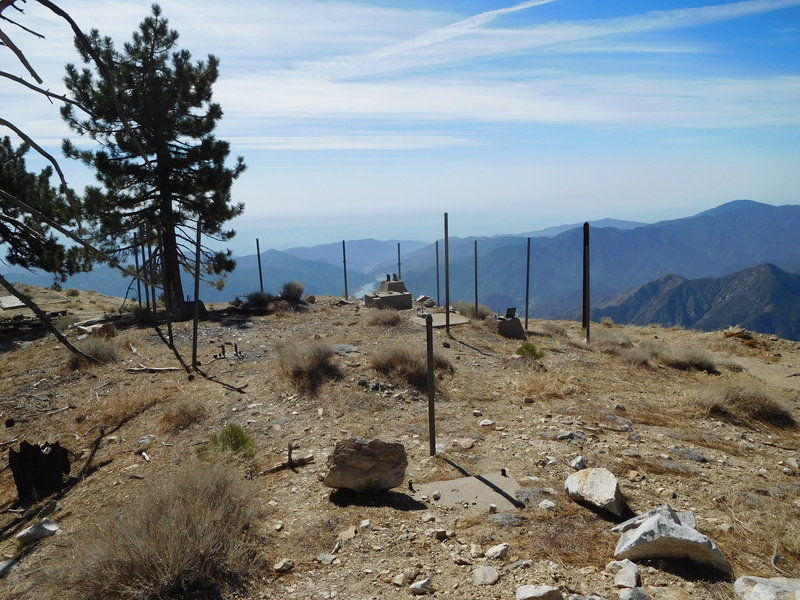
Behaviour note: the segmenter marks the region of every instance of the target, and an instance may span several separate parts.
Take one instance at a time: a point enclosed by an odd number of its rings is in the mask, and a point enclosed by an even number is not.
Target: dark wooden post
[[[449,337],[450,333],[450,296],[449,273],[449,244],[448,221],[448,213],[444,213],[444,242],[445,246],[444,250],[445,270],[445,293],[446,315],[445,319],[446,323],[446,332]]]
[[[260,290],[263,294],[264,288],[263,283],[262,266],[261,262],[259,238],[256,238],[257,256],[258,269],[259,275],[260,286]]]
[[[426,314],[426,331],[427,353],[427,380],[428,402],[429,438],[429,449],[431,457],[436,455],[435,411],[435,379],[434,368],[433,345],[433,328],[432,323],[433,319],[431,314]]]
[[[474,318],[477,319],[478,317],[478,252],[477,247],[478,243],[477,240],[474,240]]]
[[[441,306],[440,293],[440,276],[439,253],[439,243],[437,239],[435,242],[435,256],[436,278],[436,292],[437,306]]]
[[[585,343],[590,344],[590,267],[589,244],[590,237],[589,230],[589,223],[585,222],[583,228],[583,321],[582,325],[584,333]]]
[[[525,307],[525,328],[526,334],[528,329],[529,307],[530,274],[531,243],[531,239],[529,236],[527,239],[527,250],[526,273],[526,284]]]
[[[349,297],[348,293],[347,276],[346,247],[344,239],[342,242],[343,272],[344,276],[344,297],[346,301]]]
[[[192,356],[191,367],[196,369],[198,365],[197,358],[198,335],[199,307],[200,300],[199,296],[200,278],[201,246],[201,219],[198,217],[197,225],[195,262],[194,283],[194,296],[193,319]]]
[[[400,244],[398,241],[397,246],[397,268],[398,270],[397,275],[398,279],[402,281],[401,262],[401,255]]]

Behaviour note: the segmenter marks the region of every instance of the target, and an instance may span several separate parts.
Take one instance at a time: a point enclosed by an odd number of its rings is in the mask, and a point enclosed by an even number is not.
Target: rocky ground
[[[587,596],[642,598],[615,583],[614,551],[621,535],[611,531],[616,520],[572,501],[564,492],[565,479],[577,471],[569,464],[580,455],[588,466],[613,472],[627,505],[637,515],[663,504],[696,514],[697,530],[713,539],[732,566],[731,577],[714,577],[709,569],[671,560],[639,560],[642,592],[657,600],[737,598],[731,582],[741,575],[800,577],[800,441],[795,427],[779,427],[773,416],[708,409],[724,405],[725,390],[739,386],[756,389],[800,419],[800,344],[742,331],[703,333],[678,329],[594,324],[591,345],[583,343],[579,323],[531,320],[529,340],[545,353],[537,360],[515,355],[521,342],[500,337],[490,323],[476,322],[434,332],[434,347],[455,369],[438,377],[436,409],[437,456],[429,456],[427,396],[402,379],[375,371],[372,357],[389,347],[425,348],[425,330],[413,320],[416,310],[401,311],[399,324],[388,325],[380,311],[319,297],[302,312],[287,310],[264,316],[222,315],[201,323],[199,355],[209,379],[176,371],[143,372],[142,367],[170,368],[180,365],[152,327],[120,326],[120,336],[111,339],[119,359],[103,366],[69,369],[67,351],[52,339],[39,339],[0,356],[1,447],[58,441],[72,453],[72,476],[83,475],[51,505],[45,499],[26,513],[19,507],[10,469],[0,472],[2,555],[22,560],[0,583],[0,597],[18,598],[81,597],[79,592],[51,587],[91,553],[91,540],[106,535],[108,519],[125,519],[126,510],[148,491],[166,487],[181,473],[202,462],[197,453],[227,424],[240,424],[255,442],[253,456],[226,455],[221,460],[248,485],[259,512],[254,524],[262,565],[234,598],[385,599],[429,593],[436,597],[483,599]],[[353,437],[403,442],[409,459],[403,485],[386,494],[362,496],[334,491],[320,483],[335,442]],[[517,481],[525,508],[489,507],[490,501],[449,504],[432,492],[464,476],[503,477]],[[339,374],[313,388],[298,386],[285,369],[287,352],[315,343],[338,344],[333,362]],[[43,517],[36,511],[46,505],[58,533],[22,550],[13,535]],[[190,357],[191,322],[174,324],[177,348]],[[286,459],[289,444],[295,458],[314,456],[308,465],[264,473]],[[521,586],[552,586],[560,596],[519,596]],[[177,415],[191,413],[185,424]]]

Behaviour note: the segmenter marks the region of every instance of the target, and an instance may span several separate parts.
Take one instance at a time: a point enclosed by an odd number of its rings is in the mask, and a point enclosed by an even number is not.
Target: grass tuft
[[[208,444],[199,448],[197,453],[201,458],[208,459],[215,455],[226,453],[238,454],[246,458],[253,458],[255,454],[255,447],[253,439],[240,425],[234,424],[229,424],[222,429],[219,433],[213,433]]]
[[[337,366],[332,362],[335,353],[331,345],[319,343],[304,346],[284,345],[278,349],[279,359],[292,380],[300,389],[314,394],[319,387],[329,379],[336,379],[340,377],[340,372]]]
[[[107,338],[101,337],[90,337],[75,346],[83,352],[95,358],[104,364],[116,361],[118,357],[115,343]],[[76,354],[71,354],[68,361],[68,367],[72,370],[77,370],[95,364]]]
[[[257,496],[225,466],[203,464],[188,469],[158,485],[151,486],[118,514],[108,518],[100,536],[94,531],[81,545],[81,561],[70,561],[69,574],[64,582],[67,597],[100,598],[120,600],[221,598],[224,591],[240,587],[258,566],[253,538]]]
[[[452,304],[455,311],[471,319],[482,320],[494,313],[490,308],[482,304],[478,304],[477,313],[476,312],[474,303],[459,301]]]
[[[391,327],[397,326],[402,321],[399,313],[394,310],[379,310],[372,314],[367,321],[367,324],[372,326]]]
[[[699,399],[700,404],[706,409],[708,414],[725,420],[751,422],[755,421],[783,429],[796,428],[796,421],[788,409],[763,386],[751,381],[741,380],[739,381],[727,381],[704,392]]]
[[[164,413],[161,419],[161,427],[163,432],[168,433],[177,433],[186,429],[196,423],[200,422],[206,418],[208,413],[205,407],[200,403],[196,401],[183,401],[172,409]]]
[[[428,374],[426,353],[400,346],[396,346],[382,349],[371,356],[371,364],[375,370],[385,375],[396,377],[421,390],[427,390],[427,380]],[[434,366],[434,373],[446,373],[451,374],[455,371],[452,364],[446,357],[434,352],[433,360]]]
[[[520,347],[515,350],[515,354],[520,356],[529,361],[535,361],[542,358],[545,354],[543,349],[538,348],[533,342],[524,342]]]

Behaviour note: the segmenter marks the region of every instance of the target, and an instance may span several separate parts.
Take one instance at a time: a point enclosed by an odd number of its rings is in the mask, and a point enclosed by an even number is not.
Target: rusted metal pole
[[[440,276],[439,253],[439,243],[437,239],[435,242],[435,255],[436,277],[436,295],[437,306],[441,306],[440,293]]]
[[[259,240],[260,239],[256,238],[257,256],[258,269],[259,275],[260,286],[260,290],[263,294],[264,289],[263,280],[262,270],[261,257]]]
[[[478,317],[478,252],[477,247],[478,243],[477,240],[474,240],[474,318],[477,319]]]
[[[198,216],[197,226],[195,262],[194,283],[194,296],[193,319],[192,354],[192,359],[191,366],[196,369],[198,365],[197,358],[198,335],[199,307],[200,300],[199,296],[200,278],[201,246],[201,220]]]
[[[344,285],[344,297],[346,301],[349,297],[348,293],[347,274],[346,248],[345,241],[346,240],[342,240],[342,255],[343,263]]]
[[[446,332],[449,337],[450,333],[450,296],[449,273],[449,244],[448,221],[448,213],[444,213],[444,242],[445,246],[444,250],[445,272],[445,295],[446,313],[445,311]]]
[[[427,367],[428,414],[429,426],[429,449],[431,457],[436,455],[435,409],[435,379],[434,368],[433,345],[433,319],[431,314],[426,314]]]
[[[589,246],[590,242],[589,223],[585,222],[583,228],[583,323],[584,339],[586,344],[590,344],[590,263]]]
[[[401,255],[400,242],[398,242],[397,245],[397,268],[398,270],[397,275],[399,280],[402,280],[401,263]]]
[[[529,307],[530,276],[531,243],[531,239],[529,236],[527,239],[527,250],[526,273],[526,284],[525,307],[525,328],[526,334],[528,329]]]

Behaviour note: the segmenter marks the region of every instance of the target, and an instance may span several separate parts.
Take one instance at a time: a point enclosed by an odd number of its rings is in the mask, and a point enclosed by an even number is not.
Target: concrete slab
[[[442,312],[440,313],[432,313],[433,319],[433,327],[436,328],[446,327],[446,314]],[[451,312],[450,315],[450,325],[458,325],[470,322],[470,319],[459,314]],[[415,316],[411,320],[425,327],[426,322],[425,317]]]
[[[3,310],[7,310],[17,308],[24,307],[24,304],[15,297],[10,295],[8,296],[0,296],[0,306]]]
[[[441,495],[440,499],[433,503],[447,506],[457,506],[484,511],[488,511],[490,505],[494,504],[499,511],[512,511],[521,507],[514,494],[521,486],[513,477],[499,473],[492,474],[472,476],[451,480],[434,482],[422,484],[415,484],[417,498],[421,495],[427,495],[430,499],[437,490]]]

